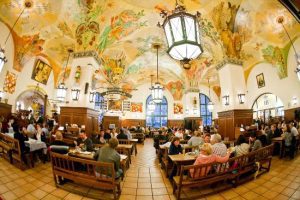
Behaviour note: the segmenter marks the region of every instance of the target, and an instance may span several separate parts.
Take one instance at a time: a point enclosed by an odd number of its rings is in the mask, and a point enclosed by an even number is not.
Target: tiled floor
[[[254,200],[265,199],[290,200],[300,199],[300,155],[295,160],[281,160],[275,157],[272,162],[272,166],[270,172],[261,176],[257,179],[239,186],[239,187],[227,190],[223,192],[208,196],[204,199],[214,200],[225,199],[256,199]],[[90,199],[55,187],[53,180],[50,163],[44,164],[40,163],[33,169],[22,171],[11,165],[4,159],[0,157],[0,195],[2,199],[9,200],[19,199],[26,200],[45,199],[43,200],[68,199],[72,200],[83,199]],[[175,199],[172,193],[172,188],[169,180],[165,178],[164,172],[160,169],[153,145],[152,139],[147,139],[144,145],[138,145],[138,156],[133,156],[132,163],[122,183],[122,193],[119,200],[144,200],[153,199],[158,200],[162,199],[164,200]],[[72,183],[64,185],[65,189],[79,192],[88,196],[101,199],[111,199],[112,195],[107,192],[81,186]],[[198,194],[200,189],[191,189],[183,192],[183,196],[190,196],[197,192]],[[207,188],[201,191],[202,193],[211,192],[213,188]]]

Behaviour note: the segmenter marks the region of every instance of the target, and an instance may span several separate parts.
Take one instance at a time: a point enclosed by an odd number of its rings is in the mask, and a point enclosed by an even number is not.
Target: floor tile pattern
[[[54,183],[51,167],[50,163],[43,164],[39,163],[32,169],[22,171],[11,165],[4,159],[0,157],[0,199],[11,200],[19,199],[22,200],[33,200],[37,199],[50,200],[63,199],[72,200],[103,199],[111,199],[114,197],[108,192],[87,187],[72,183],[65,184],[63,189],[57,188]],[[300,200],[300,156],[298,155],[294,160],[280,159],[276,156],[272,161],[271,171],[261,176],[255,180],[248,182],[235,188],[226,190],[222,192],[214,194],[201,199],[216,200],[225,200],[229,199],[238,200],[249,200],[253,199],[258,200],[263,199],[286,200]],[[144,144],[138,144],[138,155],[132,157],[132,162],[128,170],[122,183],[122,193],[119,200],[170,200],[175,199],[172,193],[172,186],[161,169],[154,150],[152,139],[146,139]],[[215,190],[209,187],[202,189],[188,189],[183,191],[183,197],[190,197],[200,192],[204,194]]]

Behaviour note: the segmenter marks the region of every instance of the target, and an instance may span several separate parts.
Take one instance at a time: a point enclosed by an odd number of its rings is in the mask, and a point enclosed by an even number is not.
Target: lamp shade
[[[207,108],[210,113],[211,112],[212,112],[214,108],[214,104],[210,101],[209,103],[208,101]]]
[[[193,59],[197,58],[203,52],[201,47],[199,25],[197,20],[197,16],[185,12],[185,8],[182,6],[176,5],[175,11],[170,15],[166,15],[162,26],[164,30],[167,39],[168,45],[168,54],[174,59],[182,61],[184,63],[186,63]]]
[[[78,89],[73,89],[71,90],[72,100],[76,101],[80,100],[79,99],[80,90]]]
[[[64,101],[66,97],[66,94],[67,88],[66,88],[64,83],[60,83],[57,88],[57,99],[61,101]]]
[[[161,86],[157,81],[152,88],[152,97],[153,103],[154,101],[157,105],[157,103],[161,103],[163,99],[163,86]]]
[[[244,104],[245,100],[245,94],[238,94],[239,103],[242,104]]]
[[[90,92],[89,97],[89,102],[92,103],[95,101],[95,92]]]
[[[6,60],[4,49],[0,48],[0,74],[4,66],[5,62],[7,62],[7,58]]]

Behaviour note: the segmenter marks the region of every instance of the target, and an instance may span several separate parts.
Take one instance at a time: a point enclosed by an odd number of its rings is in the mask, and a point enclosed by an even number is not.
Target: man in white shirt
[[[299,135],[298,131],[294,125],[294,124],[295,123],[291,122],[290,121],[289,126],[291,130],[291,132],[293,135],[294,136],[297,138],[299,137]]]

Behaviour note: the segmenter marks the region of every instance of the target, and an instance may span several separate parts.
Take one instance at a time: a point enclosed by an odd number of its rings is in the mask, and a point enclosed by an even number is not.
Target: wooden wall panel
[[[3,103],[0,102],[0,116],[2,116],[6,118],[9,118],[7,117],[11,116],[12,109],[12,105],[7,104]]]
[[[295,119],[296,118],[295,111],[298,112],[300,112],[300,107],[295,108],[289,109],[284,110],[284,118],[286,121],[290,121]]]
[[[121,122],[119,116],[104,116],[103,119],[102,124],[104,129],[108,129],[110,124],[115,124],[115,126],[118,132],[121,127]]]
[[[83,125],[85,126],[85,130],[87,134],[88,135],[89,135],[93,132],[97,132],[99,128],[98,120],[99,112],[95,110],[89,108],[81,107],[61,107],[60,116],[60,125],[65,125],[66,123],[71,124],[76,124],[80,126]]]
[[[181,128],[179,127],[184,127],[184,120],[168,120],[168,127],[176,127]]]
[[[221,112],[218,113],[218,121],[219,127],[218,132],[222,135],[223,139],[224,137],[228,137],[230,140],[234,140],[237,139],[235,135],[235,127],[240,127],[241,124],[245,125],[243,126],[250,125],[251,125],[253,121],[253,113],[252,109],[246,109],[244,110],[233,110]]]
[[[139,126],[144,127],[146,126],[146,121],[143,119],[124,119],[123,121],[122,119],[121,126],[124,127],[129,127],[141,125]]]
[[[199,127],[202,123],[202,118],[200,117],[188,117],[184,118],[184,128],[188,129],[195,130],[199,129]]]

